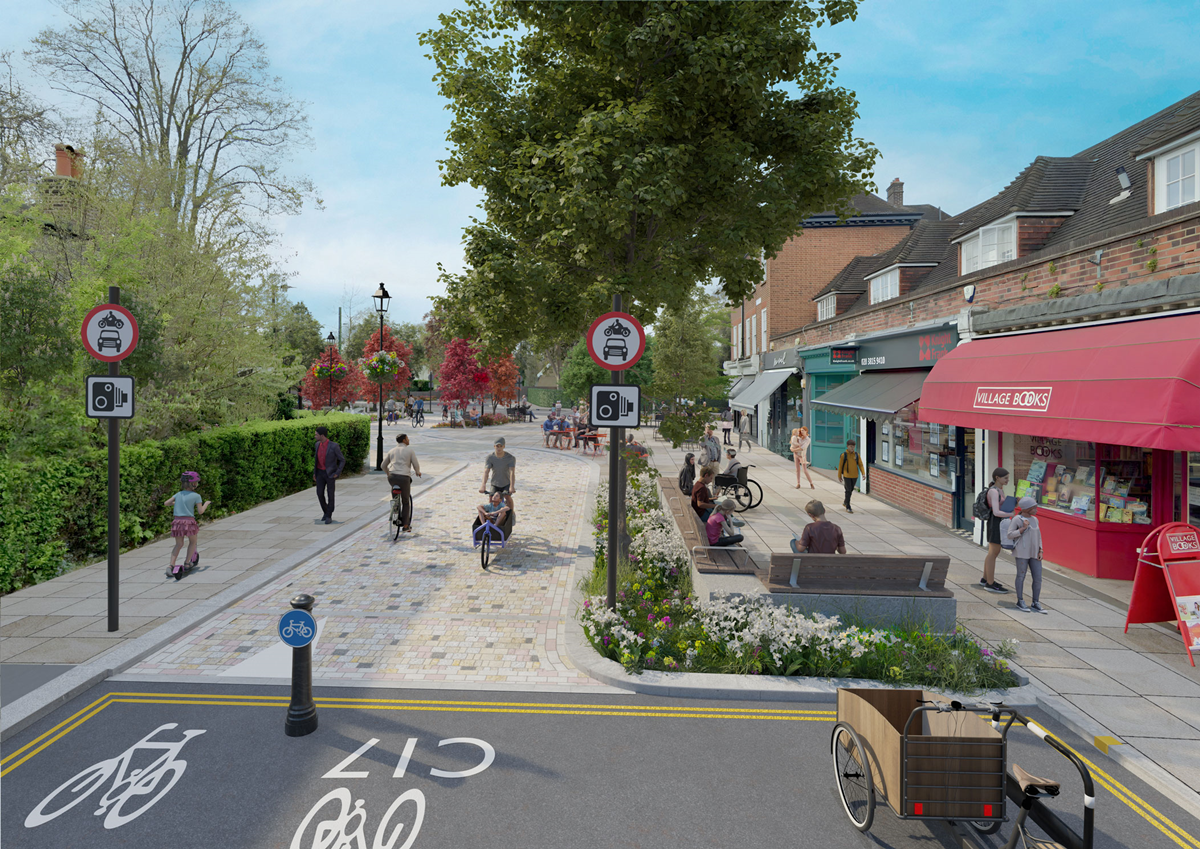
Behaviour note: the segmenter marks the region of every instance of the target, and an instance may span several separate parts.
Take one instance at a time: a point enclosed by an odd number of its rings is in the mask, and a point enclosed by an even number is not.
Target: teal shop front
[[[813,407],[811,402],[859,375],[853,347],[828,346],[820,348],[798,351],[805,377],[803,416],[794,419],[793,427],[807,426],[813,439],[811,451],[813,465],[819,468],[834,470],[847,439],[856,437],[856,418]],[[779,453],[790,458],[791,454],[785,441]]]

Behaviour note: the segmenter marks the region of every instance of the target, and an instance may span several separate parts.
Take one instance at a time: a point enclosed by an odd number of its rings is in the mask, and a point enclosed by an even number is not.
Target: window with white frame
[[[769,335],[768,331],[767,310],[765,307],[761,312],[761,350],[766,352],[768,348],[768,339]]]
[[[751,320],[748,318],[744,320],[744,326],[742,332],[742,356],[748,357],[752,355],[751,347],[753,338],[750,327]]]
[[[758,316],[754,315],[750,318],[751,324],[750,334],[749,335],[751,347],[751,354],[757,354],[759,350],[757,346],[757,326]]]
[[[870,280],[870,303],[875,304],[899,297],[899,269],[895,268]]]
[[[1200,175],[1200,142],[1191,142],[1186,146],[1166,153],[1155,158],[1156,177],[1155,182],[1155,212],[1163,212],[1193,202],[1200,199],[1200,187],[1197,182]]]
[[[966,274],[1014,259],[1016,255],[1016,246],[1015,239],[1016,229],[1015,220],[1005,224],[981,228],[977,234],[961,243],[962,259],[962,273]]]
[[[832,319],[836,314],[836,294],[829,294],[817,300],[818,321]]]

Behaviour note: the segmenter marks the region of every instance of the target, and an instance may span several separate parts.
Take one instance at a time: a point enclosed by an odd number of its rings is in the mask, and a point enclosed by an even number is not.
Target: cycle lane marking
[[[344,697],[317,697],[317,706],[329,709],[367,709],[397,711],[584,716],[608,716],[642,718],[737,719],[832,722],[836,719],[836,711],[778,708],[711,708],[684,706],[622,706],[618,705],[440,700],[397,700]],[[287,708],[288,696],[266,696],[218,694],[174,694],[113,692],[98,699],[11,755],[10,760],[44,739],[43,744],[0,772],[0,777],[7,774],[112,704],[147,704]],[[1200,843],[1185,830],[1085,757],[1079,755],[1092,772],[1095,780],[1115,797],[1183,849],[1200,849]],[[1033,721],[1047,735],[1060,739]],[[60,733],[45,741],[60,728]]]

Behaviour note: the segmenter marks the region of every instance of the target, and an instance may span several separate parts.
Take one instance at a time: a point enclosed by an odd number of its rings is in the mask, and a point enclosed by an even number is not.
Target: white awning
[[[754,377],[740,377],[731,387],[728,393],[728,396],[731,400],[754,383]]]
[[[788,377],[795,373],[795,369],[780,369],[782,370],[766,371],[759,375],[750,386],[745,389],[735,398],[731,398],[731,405],[742,409],[753,410],[773,392],[786,381]]]

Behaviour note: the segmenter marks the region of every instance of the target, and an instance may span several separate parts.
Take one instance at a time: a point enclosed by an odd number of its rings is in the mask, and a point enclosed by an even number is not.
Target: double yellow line
[[[315,698],[318,706],[325,709],[358,709],[471,713],[641,717],[645,718],[748,719],[779,721],[813,721],[830,722],[836,720],[836,711],[774,708],[747,708],[582,704],[448,700],[415,700],[326,697]],[[0,777],[5,776],[112,704],[151,704],[287,708],[288,696],[223,695],[120,692],[111,692],[99,698],[0,761]],[[1038,724],[1040,728],[1080,757],[1090,771],[1094,781],[1150,823],[1182,849],[1200,849],[1200,839],[1186,831],[1095,764]]]
[[[652,707],[648,706],[544,704],[538,703],[441,700],[408,700],[319,697],[314,700],[319,707],[330,709],[344,708],[407,711],[438,711],[442,712],[643,717],[659,718],[752,719],[783,721],[833,721],[837,711],[757,708]],[[286,708],[289,702],[288,696],[223,695],[111,692],[93,702],[0,761],[0,778],[6,775],[112,704],[194,705]]]

